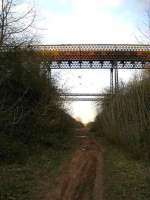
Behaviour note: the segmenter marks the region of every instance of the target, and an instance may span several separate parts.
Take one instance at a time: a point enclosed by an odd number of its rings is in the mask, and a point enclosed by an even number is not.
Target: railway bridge
[[[28,47],[33,49],[37,54],[41,61],[45,63],[46,61],[47,70],[48,68],[49,77],[51,77],[51,69],[88,69],[92,70],[97,69],[106,69],[110,70],[110,90],[111,94],[116,93],[118,88],[118,69],[150,69],[150,45],[126,44],[63,44],[61,45],[32,45]],[[76,94],[76,96],[88,96],[87,100],[91,100],[89,99],[90,94]],[[70,93],[70,100],[74,95]],[[97,96],[103,96],[103,94],[97,94]],[[65,95],[69,97],[69,93]]]

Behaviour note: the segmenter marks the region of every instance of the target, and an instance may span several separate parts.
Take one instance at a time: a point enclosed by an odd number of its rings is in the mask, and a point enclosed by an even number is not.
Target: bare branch
[[[35,22],[36,14],[35,10],[32,8],[30,8],[22,14],[23,13],[17,13],[15,10],[15,9],[18,5],[13,2],[16,0],[1,0],[0,17],[0,45],[16,44],[22,42],[24,36],[23,34],[27,33],[32,30],[34,22]],[[29,35],[31,35],[30,33]],[[26,38],[25,39],[26,41]]]

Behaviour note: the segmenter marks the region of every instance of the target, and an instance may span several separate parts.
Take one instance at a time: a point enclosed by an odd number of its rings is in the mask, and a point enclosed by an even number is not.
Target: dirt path
[[[97,144],[95,140],[91,139],[90,140],[86,134],[86,130],[82,130],[78,136],[77,137],[80,143],[79,149],[75,152],[69,164],[68,169],[63,170],[63,173],[59,178],[57,182],[55,191],[53,191],[53,193],[49,198],[49,200],[102,200],[103,192],[103,162],[102,151],[101,146]]]

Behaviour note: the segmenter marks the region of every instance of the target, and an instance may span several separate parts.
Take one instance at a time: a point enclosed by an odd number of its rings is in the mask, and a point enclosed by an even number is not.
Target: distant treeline
[[[82,125],[77,122],[65,111],[63,103],[60,98],[59,91],[54,80],[49,81],[46,64],[40,62],[32,50],[23,50],[16,48],[18,49],[0,53],[0,160],[12,161],[25,158],[34,152],[38,151],[42,147],[49,147],[55,149],[61,149],[68,148],[73,137],[75,127]]]
[[[145,71],[142,75],[134,77],[134,79],[127,84],[120,83],[118,93],[114,95],[109,96],[105,96],[101,102],[97,102],[97,106],[99,111],[99,113],[96,118],[94,124],[92,128],[96,131],[99,136],[103,136],[113,143],[120,145],[130,152],[139,159],[143,158],[149,161],[150,157],[150,149],[149,151],[150,145],[150,75],[149,71]]]

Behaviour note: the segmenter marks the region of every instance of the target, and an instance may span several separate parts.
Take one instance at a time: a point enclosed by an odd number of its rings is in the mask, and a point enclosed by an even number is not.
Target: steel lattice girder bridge
[[[114,68],[123,69],[138,69],[149,68],[150,56],[150,45],[140,45],[120,44],[76,44],[72,45],[34,45],[30,47],[37,52],[39,57],[48,63],[51,69],[110,69]]]
[[[150,60],[150,45],[146,45],[124,44],[71,44],[65,45],[34,45],[22,47],[20,48],[32,49],[37,55],[40,60],[48,63],[51,69],[110,69],[114,68],[123,69],[137,69],[150,68],[149,64]],[[0,52],[4,52],[6,48],[1,46],[0,48]]]
[[[45,63],[49,74],[48,76],[51,77],[51,69],[110,69],[110,90],[111,94],[117,92],[118,88],[118,69],[150,69],[150,45],[146,45],[124,44],[70,44],[66,45],[33,45],[26,47],[33,50],[36,54],[38,59],[41,63]],[[0,52],[4,52],[6,48],[0,47]],[[74,99],[69,94],[67,99]],[[80,97],[81,100],[90,100],[90,98],[85,99]],[[91,98],[92,102],[95,99]],[[81,95],[84,96],[90,96],[88,95]]]
[[[68,45],[43,45],[31,46],[37,52],[39,57],[45,62],[46,62],[49,69],[49,75],[51,69],[110,69],[110,91],[112,95],[118,91],[118,69],[150,69],[150,45],[145,45],[123,44],[70,44]],[[84,97],[87,96],[87,98],[79,97],[77,94],[78,98],[73,98],[71,94],[65,99],[67,99],[72,101],[76,100],[87,101],[92,101],[97,100],[97,98],[89,97],[89,95],[85,93]]]

